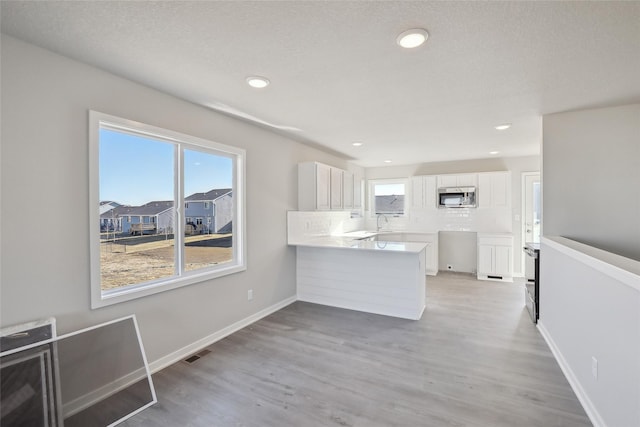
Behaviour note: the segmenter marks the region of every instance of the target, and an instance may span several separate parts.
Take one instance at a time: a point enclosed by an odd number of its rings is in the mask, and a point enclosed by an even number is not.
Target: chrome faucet
[[[380,232],[381,228],[382,228],[380,224],[380,219],[383,218],[384,218],[386,224],[387,223],[388,225],[388,218],[386,215],[382,214],[378,214],[377,217],[377,231]]]

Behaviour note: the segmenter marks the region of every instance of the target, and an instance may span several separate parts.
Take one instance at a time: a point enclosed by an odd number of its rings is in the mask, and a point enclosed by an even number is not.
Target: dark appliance
[[[475,187],[444,187],[438,189],[438,208],[476,208],[476,191]]]
[[[539,316],[539,292],[540,294],[539,277],[540,243],[526,243],[523,249],[526,255],[525,264],[525,275],[526,279],[525,286],[525,304],[533,322],[537,323]]]

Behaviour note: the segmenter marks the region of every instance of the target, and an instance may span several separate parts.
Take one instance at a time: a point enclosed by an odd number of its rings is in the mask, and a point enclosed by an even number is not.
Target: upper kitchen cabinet
[[[327,210],[331,210],[331,167],[317,162],[306,162],[298,164],[298,209],[302,211]]]
[[[478,174],[478,208],[510,208],[511,204],[511,173],[507,171],[505,172],[490,172]]]
[[[477,174],[461,174],[439,175],[437,177],[437,188],[448,187],[473,187],[477,186]]]
[[[436,176],[415,176],[411,178],[411,207],[418,209],[424,208],[431,209],[436,209],[437,205],[436,194],[437,196]]]
[[[331,168],[330,191],[330,206],[332,210],[340,210],[344,209],[343,192],[343,175],[344,171],[340,169]]]
[[[362,209],[363,205],[363,200],[364,190],[363,192],[364,181],[362,177],[356,175],[354,176],[353,199],[353,206],[354,210]]]
[[[346,210],[350,210],[354,208],[354,174],[348,171],[342,171],[342,192],[343,208]]]
[[[305,211],[349,210],[362,208],[362,178],[356,178],[352,172],[347,171],[317,162],[306,162],[298,164],[298,210]]]

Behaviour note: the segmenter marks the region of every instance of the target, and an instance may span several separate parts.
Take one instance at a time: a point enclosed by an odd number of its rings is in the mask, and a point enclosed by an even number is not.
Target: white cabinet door
[[[456,178],[456,186],[463,187],[475,187],[477,184],[477,174],[465,174],[461,175],[457,175]]]
[[[425,176],[423,182],[424,208],[435,210],[437,210],[437,193],[436,176]],[[436,267],[437,270],[437,264]]]
[[[422,208],[424,205],[424,189],[423,184],[424,176],[415,176],[411,178],[411,208]]]
[[[477,278],[480,280],[487,280],[512,281],[513,275],[513,236],[509,235],[484,233],[478,236],[478,255]]]
[[[445,187],[473,187],[477,186],[477,174],[465,174],[455,175],[452,174],[448,175],[438,175],[437,180],[438,188]]]
[[[343,171],[339,169],[334,168],[330,168],[330,208],[333,210],[339,210],[343,209]]]
[[[495,246],[494,251],[494,273],[499,276],[512,276],[512,248],[507,246]]]
[[[353,188],[354,209],[361,209],[362,207],[363,193],[363,179],[359,177],[355,176],[357,177],[354,177],[354,190]]]
[[[425,257],[425,270],[427,275],[437,275],[438,271],[438,243],[436,238],[434,241],[429,242],[429,244],[426,248]]]
[[[477,270],[479,275],[492,275],[493,271],[494,249],[496,247],[489,245],[479,245],[478,250],[478,265]]]
[[[331,167],[318,163],[316,166],[316,210],[331,210]]]
[[[488,173],[482,173],[478,174],[478,208],[510,208],[511,204],[510,191],[510,172],[490,172]]]
[[[429,209],[437,209],[437,176],[415,176],[411,178],[411,208],[420,209],[424,208]]]
[[[346,211],[354,208],[354,174],[345,170],[343,173],[343,207]]]
[[[499,172],[492,175],[492,203],[493,207],[500,208],[511,208],[510,198],[511,200],[510,193],[511,189],[510,182],[510,172]]]
[[[477,200],[478,208],[488,208],[492,207],[492,183],[491,174],[487,173],[482,173],[478,175],[478,188],[476,196]]]
[[[458,185],[457,182],[457,176],[455,175],[441,175],[437,176],[437,184],[438,188],[447,187],[455,187]]]

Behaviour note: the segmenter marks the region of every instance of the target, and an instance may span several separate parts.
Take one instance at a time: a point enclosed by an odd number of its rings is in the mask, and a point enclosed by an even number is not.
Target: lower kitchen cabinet
[[[439,258],[439,254],[438,243],[439,245],[438,233],[407,233],[399,232],[397,233],[386,233],[377,238],[380,240],[427,243],[427,247],[425,249],[425,269],[426,275],[436,276],[438,274]]]
[[[492,234],[478,233],[478,259],[477,276],[478,280],[492,280],[513,282],[513,236],[510,234]]]

